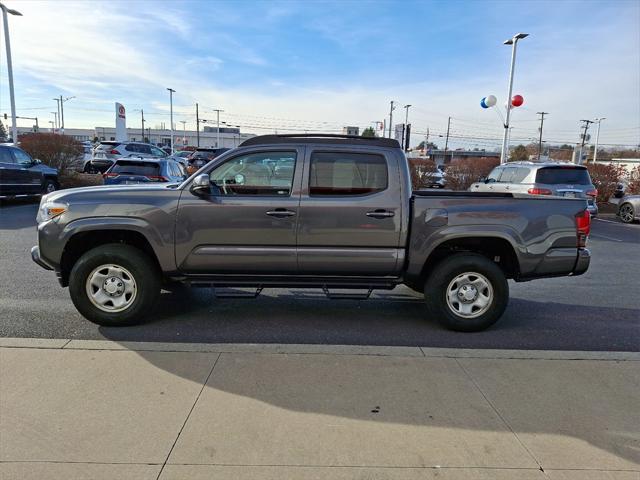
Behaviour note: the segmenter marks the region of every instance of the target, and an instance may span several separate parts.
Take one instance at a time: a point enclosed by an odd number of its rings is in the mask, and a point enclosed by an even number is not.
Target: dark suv
[[[44,165],[38,159],[34,159],[27,153],[23,150],[13,145],[0,145],[0,198],[19,196],[39,195],[43,193],[50,193],[58,189],[58,170]]]

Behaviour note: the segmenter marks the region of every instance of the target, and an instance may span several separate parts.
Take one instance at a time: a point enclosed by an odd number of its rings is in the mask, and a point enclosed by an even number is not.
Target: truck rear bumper
[[[520,281],[526,281],[539,278],[555,277],[560,276],[570,276],[580,275],[587,271],[590,261],[590,253],[588,249],[584,248],[554,248],[549,250],[538,264],[534,271],[523,275],[515,280]]]

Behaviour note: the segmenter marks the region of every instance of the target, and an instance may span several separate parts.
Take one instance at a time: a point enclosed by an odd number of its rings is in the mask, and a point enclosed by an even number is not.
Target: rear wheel
[[[430,273],[424,289],[428,312],[447,328],[452,330],[469,332],[484,330],[493,324],[501,317],[508,303],[508,284],[503,271],[493,262],[482,255],[470,253],[453,254],[439,263]]]
[[[627,223],[632,223],[635,217],[635,213],[633,205],[629,203],[625,203],[620,206],[619,213],[620,218],[622,222]]]
[[[91,322],[105,326],[122,326],[140,323],[152,310],[159,295],[161,284],[161,275],[153,261],[142,251],[129,245],[117,244],[107,244],[93,249],[82,255],[72,268],[69,279],[69,286],[71,298],[78,311]]]

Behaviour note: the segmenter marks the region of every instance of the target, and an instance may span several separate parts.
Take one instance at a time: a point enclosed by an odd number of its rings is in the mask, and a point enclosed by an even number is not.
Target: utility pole
[[[61,113],[60,115],[61,110],[60,109],[61,105],[61,101],[62,97],[58,98],[55,98],[52,100],[56,101],[57,105],[57,113],[56,128],[60,128],[61,126]]]
[[[145,122],[144,117],[144,113],[142,108],[141,110],[141,122],[142,130],[141,128],[142,136],[142,141],[144,142],[145,135],[144,134],[144,124]]]
[[[585,141],[586,143],[587,133],[588,129],[591,123],[595,123],[593,121],[589,120],[579,120],[584,123],[584,131],[582,135],[581,147],[580,150],[579,155],[578,164],[582,164],[582,158],[584,149]]]
[[[214,113],[215,111],[217,115],[217,129],[216,144],[216,148],[220,148],[220,122],[219,118],[220,112],[222,112],[225,110],[217,109],[213,109]]]
[[[446,136],[444,152],[444,162],[442,163],[446,164],[446,156],[448,145],[450,129],[450,125],[451,117],[448,117],[448,123]]]
[[[12,61],[8,20],[8,14],[16,16],[23,16],[18,10],[9,9],[0,2],[0,9],[2,10],[4,31],[5,42],[7,61],[7,67],[9,87],[10,100],[12,119],[12,142],[17,143],[18,139],[15,102],[13,76]]]
[[[392,138],[392,126],[393,120],[392,122],[393,116],[393,111],[395,110],[394,101],[391,101],[390,104],[389,122],[389,126],[388,130],[389,134],[389,138]]]
[[[428,150],[429,132],[429,127],[427,127],[427,131],[425,136],[424,149],[424,154],[426,158]]]
[[[179,121],[182,123],[183,123],[183,139],[182,146],[184,147],[186,143],[186,121],[184,120]]]
[[[500,163],[502,164],[506,163],[508,154],[509,129],[510,125],[511,100],[513,91],[513,83],[515,66],[517,42],[521,39],[526,38],[529,34],[522,33],[518,33],[514,37],[502,43],[506,45],[512,45],[512,52],[510,70],[507,101],[506,114],[504,126],[504,135]]]
[[[55,128],[57,131],[58,127],[58,112],[49,112],[52,113],[54,116],[54,122]]]
[[[171,88],[167,88],[170,94],[170,142],[171,144],[170,147],[172,155],[174,152],[173,147],[174,149],[174,136],[173,115],[173,108],[172,97],[174,92],[175,94],[175,90]]]
[[[200,145],[199,125],[200,122],[199,117],[199,110],[198,103],[196,103],[196,123],[197,143],[197,147],[201,146]]]
[[[544,120],[544,116],[549,114],[549,112],[545,112],[543,111],[541,112],[537,112],[537,114],[541,116],[540,121],[540,126],[539,131],[540,129],[539,140],[539,145],[538,152],[537,161],[540,162],[541,153],[542,149],[543,124]]]
[[[404,127],[403,128],[403,135],[402,140],[403,148],[406,152],[406,138],[408,122],[408,115],[409,109],[412,105],[408,104],[403,107],[406,111]]]
[[[64,102],[68,101],[74,98],[76,98],[75,96],[69,97],[63,99],[62,95],[61,94],[59,99],[60,115],[60,126],[63,131],[64,131],[65,126],[64,117]]]
[[[596,118],[595,120],[597,123],[597,129],[595,145],[594,149],[593,162],[595,165],[597,158],[597,154],[599,139],[600,127],[601,121],[606,119],[606,117],[601,117],[603,118]]]

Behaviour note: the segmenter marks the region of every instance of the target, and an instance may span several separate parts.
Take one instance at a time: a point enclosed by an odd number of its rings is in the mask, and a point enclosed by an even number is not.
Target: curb
[[[178,343],[114,341],[29,338],[13,338],[1,337],[0,348],[50,349],[59,350],[145,351],[162,352],[279,354],[367,355],[376,356],[466,358],[491,359],[552,360],[594,360],[617,361],[640,361],[640,352],[579,351],[480,349],[435,348],[431,347],[347,345],[287,344],[248,344]]]

